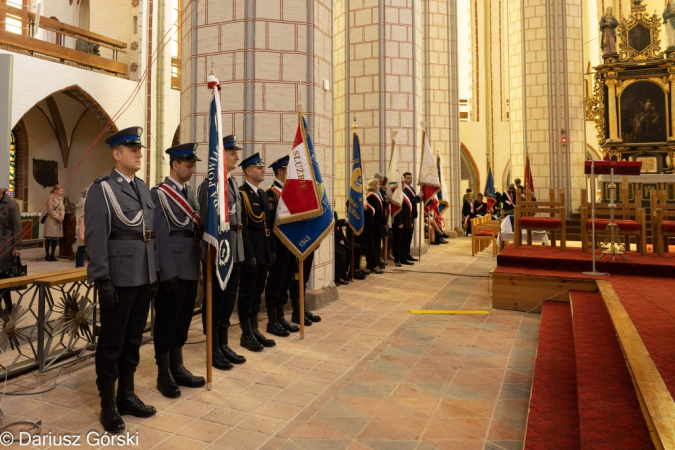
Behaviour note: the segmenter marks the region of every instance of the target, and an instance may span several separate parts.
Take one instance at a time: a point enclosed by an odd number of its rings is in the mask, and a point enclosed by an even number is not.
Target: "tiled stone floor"
[[[156,370],[152,345],[143,345],[136,383],[138,395],[159,410],[153,418],[141,419],[125,416],[128,431],[138,434],[139,444],[131,448],[152,449],[361,449],[522,449],[540,315],[490,309],[488,270],[496,264],[490,250],[471,258],[469,238],[459,238],[434,248],[406,273],[389,264],[385,275],[371,275],[366,280],[339,287],[340,299],[319,311],[324,321],[307,328],[306,337],[277,338],[277,346],[256,355],[238,347],[238,329],[229,332],[236,351],[248,357],[247,363],[225,372],[214,369],[214,390],[184,388],[181,400],[164,399],[155,389]],[[55,390],[32,396],[6,396],[1,406],[4,425],[17,421],[42,421],[42,435],[85,434],[90,430],[100,430],[93,360],[58,373]],[[194,320],[185,354],[187,366],[194,372],[204,375],[204,347],[200,321]],[[53,384],[57,373],[29,374],[7,382],[7,392],[32,387],[41,392]],[[410,309],[490,310],[490,315],[410,315]],[[17,435],[23,425],[9,428]]]

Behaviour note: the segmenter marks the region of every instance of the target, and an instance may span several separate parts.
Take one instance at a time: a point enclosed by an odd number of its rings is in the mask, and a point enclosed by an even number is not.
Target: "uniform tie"
[[[140,200],[140,194],[136,185],[133,179],[131,179],[129,184],[130,184],[134,191],[138,199]]]
[[[182,191],[183,195],[187,200],[187,187],[185,186],[183,186]]]

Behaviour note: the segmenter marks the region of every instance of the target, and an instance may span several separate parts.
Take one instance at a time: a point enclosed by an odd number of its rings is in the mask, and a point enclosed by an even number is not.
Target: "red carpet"
[[[579,273],[592,270],[592,252],[585,253],[579,248],[567,248],[566,252],[561,252],[558,247],[540,246],[522,246],[517,250],[511,245],[507,245],[505,249],[501,251],[497,257],[497,266],[504,268],[511,268],[534,269],[559,272],[575,272]],[[596,270],[612,274],[660,277],[675,277],[675,252],[666,253],[664,257],[659,257],[652,253],[643,256],[635,252],[625,253],[630,261],[624,261],[619,258],[613,263],[610,256],[605,256],[601,259],[596,261]]]
[[[572,320],[569,304],[560,302],[544,302],[539,337],[538,347],[532,389],[525,444],[525,450],[572,449],[580,449],[579,421],[577,405],[576,368],[575,360]]]
[[[675,332],[675,280],[664,278],[656,280],[650,277],[613,276],[611,280],[612,287],[622,303],[670,392],[675,398]]]
[[[580,449],[650,449],[654,447],[645,421],[613,326],[602,297],[599,293],[572,291],[571,295],[576,363],[576,377],[580,432]],[[556,383],[555,377],[549,382]]]

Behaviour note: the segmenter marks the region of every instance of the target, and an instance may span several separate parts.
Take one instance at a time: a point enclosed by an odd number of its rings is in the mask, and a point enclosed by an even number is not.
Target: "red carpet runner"
[[[613,326],[602,297],[599,293],[571,291],[576,362],[576,377],[580,432],[580,449],[654,449],[653,445]],[[556,379],[551,379],[551,383],[556,383]]]
[[[664,278],[656,279],[649,277],[611,276],[611,283],[614,290],[630,317],[667,387],[671,394],[675,397],[675,333],[675,280]]]
[[[543,306],[536,362],[532,388],[525,446],[525,450],[580,449],[579,421],[577,403],[576,368],[574,350],[574,340],[570,305],[566,303],[547,301]]]

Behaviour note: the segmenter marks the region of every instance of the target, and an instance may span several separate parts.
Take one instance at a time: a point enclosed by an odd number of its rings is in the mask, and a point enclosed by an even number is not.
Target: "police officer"
[[[189,143],[172,147],[166,150],[170,160],[170,173],[161,184],[152,189],[151,194],[156,207],[154,224],[156,251],[156,266],[159,270],[159,288],[154,304],[155,309],[154,338],[155,356],[158,369],[157,388],[165,397],[174,398],[180,397],[181,393],[179,386],[200,387],[205,385],[205,378],[194,375],[184,367],[182,349],[186,342],[195,304],[199,275],[200,245],[202,230],[200,218],[197,214],[194,192],[187,183],[195,172],[196,164],[200,160],[196,155],[197,144]]]
[[[223,146],[228,175],[228,202],[230,225],[229,241],[232,258],[232,265],[230,277],[223,291],[216,280],[215,265],[213,265],[212,300],[212,365],[218,369],[229,370],[233,368],[233,364],[241,364],[246,361],[245,357],[237,354],[229,347],[228,334],[231,317],[237,296],[241,269],[244,259],[244,250],[242,230],[242,208],[237,181],[231,176],[231,172],[236,169],[239,158],[238,151],[242,149],[237,144],[236,135],[229,135],[223,138]],[[203,218],[208,208],[208,179],[205,179],[200,186],[198,192],[200,211]],[[203,242],[203,273],[206,274],[206,253],[208,246]],[[204,332],[206,332],[206,308],[202,307],[202,320]]]
[[[241,166],[247,179],[239,189],[243,207],[242,216],[245,259],[244,267],[239,286],[238,310],[242,333],[240,342],[241,346],[252,351],[262,351],[263,347],[271,347],[275,345],[274,341],[265,337],[258,329],[258,316],[262,293],[264,292],[268,269],[275,261],[275,244],[270,230],[272,212],[265,192],[258,185],[264,180],[265,166],[258,153],[242,160]]]
[[[298,332],[300,328],[286,321],[284,315],[284,307],[288,297],[287,292],[293,277],[293,266],[295,257],[275,234],[276,260],[269,272],[265,292],[265,299],[268,317],[267,333],[282,337],[289,336],[290,332]],[[286,178],[289,156],[287,155],[277,160],[268,167],[274,170],[275,181],[266,189],[272,215],[270,230],[272,230],[281,193]]]
[[[85,239],[90,260],[87,271],[89,282],[95,285],[98,297],[101,327],[95,356],[97,383],[101,399],[100,421],[106,431],[116,433],[124,431],[125,425],[120,415],[129,414],[138,417],[149,417],[156,413],[156,409],[143,403],[134,392],[134,373],[139,362],[139,350],[147,321],[150,303],[156,288],[156,272],[153,236],[154,206],[148,185],[134,175],[141,167],[142,154],[141,127],[131,127],[113,134],[104,141],[110,146],[115,165],[109,175],[98,178],[89,188],[85,208]],[[119,382],[115,399],[115,381]]]

